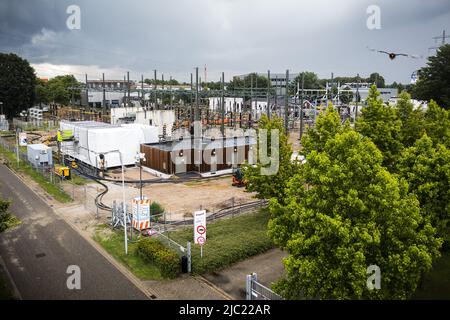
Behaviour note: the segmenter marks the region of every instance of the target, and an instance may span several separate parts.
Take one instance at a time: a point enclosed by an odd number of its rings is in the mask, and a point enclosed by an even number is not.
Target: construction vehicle
[[[62,179],[65,180],[67,180],[71,178],[71,175],[70,168],[66,166],[60,165],[55,165],[54,168],[54,173]]]
[[[232,182],[232,186],[242,187],[245,186],[244,175],[241,169],[240,168],[236,168],[238,169],[233,170]]]

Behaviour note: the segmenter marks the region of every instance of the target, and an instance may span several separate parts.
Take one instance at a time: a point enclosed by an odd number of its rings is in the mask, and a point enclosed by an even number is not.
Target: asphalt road
[[[0,234],[0,253],[23,300],[24,299],[147,299],[146,295],[140,290],[113,265],[96,250],[61,218],[55,214],[49,206],[27,186],[4,166],[0,164],[0,198],[12,200],[11,210],[22,222],[21,226]],[[81,289],[68,290],[67,283],[69,275],[66,268],[71,265],[77,265],[80,269]]]

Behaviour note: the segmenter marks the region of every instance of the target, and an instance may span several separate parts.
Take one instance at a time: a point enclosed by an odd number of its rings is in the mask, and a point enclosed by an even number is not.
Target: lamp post
[[[139,166],[140,170],[140,200],[143,200],[142,187],[143,189],[142,176],[142,161],[146,161],[145,154],[143,153],[137,152],[136,157],[136,162]]]

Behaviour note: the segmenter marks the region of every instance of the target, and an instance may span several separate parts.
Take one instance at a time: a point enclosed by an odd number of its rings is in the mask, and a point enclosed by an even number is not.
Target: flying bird
[[[398,56],[404,56],[416,59],[421,58],[423,58],[423,56],[413,54],[399,53],[389,52],[381,50],[373,49],[366,47],[371,51],[387,54],[391,60],[393,60]]]

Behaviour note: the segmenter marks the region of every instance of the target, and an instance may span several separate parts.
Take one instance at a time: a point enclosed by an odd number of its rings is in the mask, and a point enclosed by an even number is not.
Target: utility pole
[[[356,97],[356,101],[355,112],[354,127],[356,131],[356,122],[358,114],[358,110],[359,94],[359,85],[360,81],[359,72],[357,75],[357,84]]]
[[[286,73],[285,98],[285,102],[284,119],[284,123],[286,135],[288,134],[288,114],[289,106],[288,102],[289,96],[288,88],[289,84],[289,71],[287,68]]]
[[[191,99],[190,108],[190,123],[192,124],[194,120],[193,105],[193,74],[191,71],[190,76],[190,80],[191,80],[190,84],[191,90],[190,95]]]
[[[221,132],[223,137],[224,135],[224,126],[225,112],[225,108],[224,91],[224,72],[222,72],[221,87]]]
[[[124,99],[123,97],[124,105],[125,109],[127,105],[126,92],[126,77],[124,76],[123,88],[124,92]]]
[[[142,103],[145,109],[145,101],[144,86],[144,77],[142,73],[141,78],[141,93]]]
[[[303,132],[303,113],[304,97],[303,93],[304,87],[304,72],[302,72],[302,82],[301,97],[300,114],[300,134],[299,139],[301,140]]]
[[[199,121],[199,84],[198,67],[196,67],[196,84],[195,101],[194,119],[194,121]]]
[[[87,74],[85,74],[85,78],[86,90],[85,95],[86,93],[86,106],[88,109],[89,105],[89,101],[88,88],[88,78]]]
[[[106,106],[105,88],[105,76],[103,72],[102,75],[102,89],[103,95],[102,106],[102,110],[103,114],[105,114]]]
[[[157,106],[157,83],[156,85],[157,81],[157,71],[155,68],[154,73],[154,86],[153,84],[154,90],[155,103],[154,105],[156,110]]]
[[[127,73],[127,81],[128,97],[128,104],[130,100],[130,85],[129,74],[129,70]]]
[[[270,87],[271,82],[270,77],[270,70],[268,70],[267,73],[268,80],[267,91],[267,105],[266,110],[268,119],[270,119]]]

